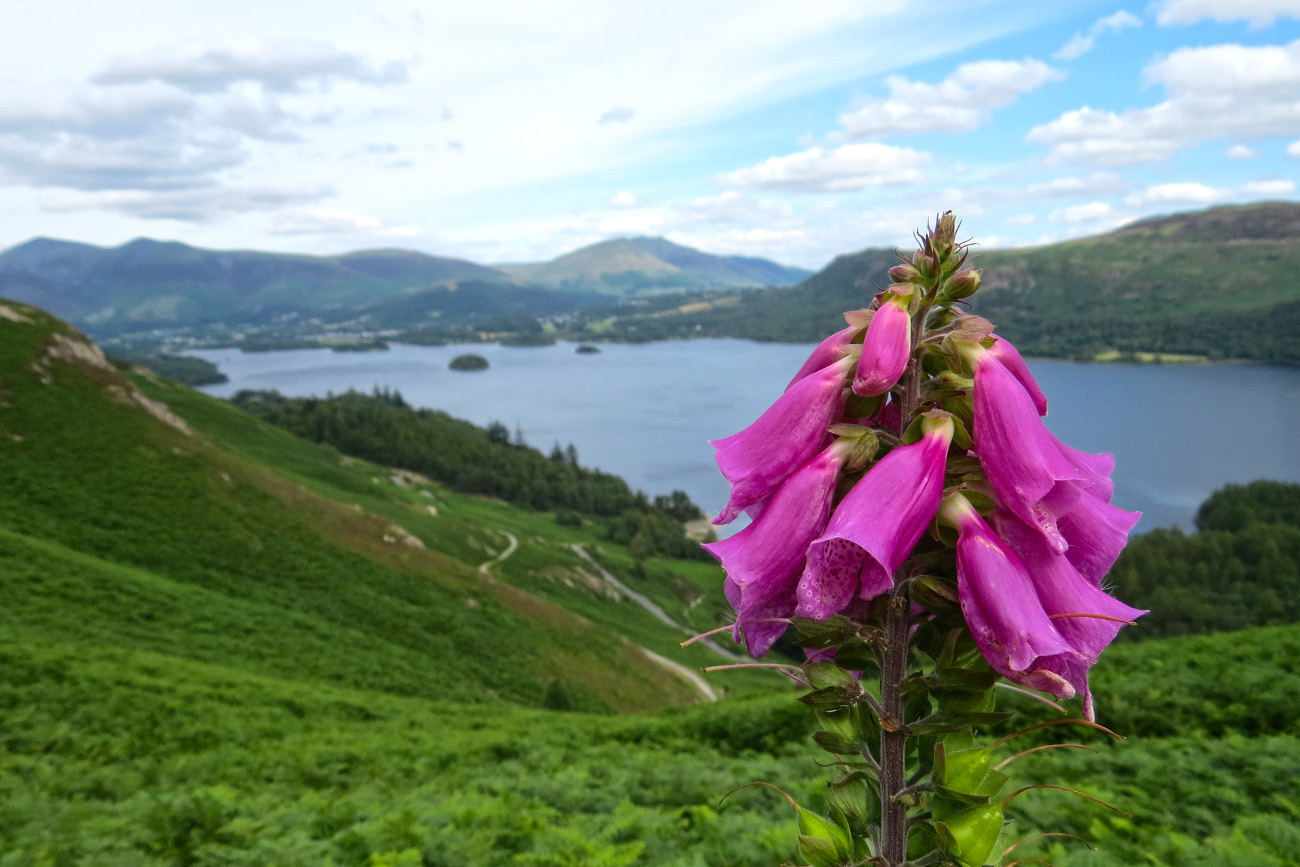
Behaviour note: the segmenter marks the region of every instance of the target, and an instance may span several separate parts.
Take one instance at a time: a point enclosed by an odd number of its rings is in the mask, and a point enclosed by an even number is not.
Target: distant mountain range
[[[397,249],[366,250],[332,257],[250,251],[218,251],[141,238],[113,248],[39,237],[0,253],[0,296],[43,307],[99,336],[145,328],[329,313],[332,319],[373,306],[414,312],[417,321],[457,315],[496,316],[514,314],[549,315],[611,298],[686,290],[789,285],[806,277],[809,272],[760,259],[716,256],[655,238],[606,241],[562,256],[552,262],[494,268],[462,260]]]
[[[613,239],[588,246],[543,263],[499,266],[502,270],[521,281],[567,290],[587,291],[620,297],[642,294],[657,294],[703,289],[788,286],[810,277],[811,271],[781,265],[765,259],[733,256],[716,256],[657,237],[639,237],[627,239]]]

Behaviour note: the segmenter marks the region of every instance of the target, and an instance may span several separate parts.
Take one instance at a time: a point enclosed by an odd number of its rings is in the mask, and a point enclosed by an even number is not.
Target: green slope
[[[313,678],[405,694],[473,701],[494,698],[537,705],[553,682],[569,683],[590,706],[635,710],[697,699],[695,687],[646,657],[633,641],[698,668],[714,657],[705,649],[677,647],[681,638],[631,602],[569,582],[544,598],[476,568],[505,548],[503,533],[514,531],[523,544],[517,557],[495,569],[523,586],[543,572],[559,578],[577,575],[582,563],[566,544],[601,545],[590,533],[559,528],[548,516],[449,494],[429,484],[395,483],[391,472],[305,443],[188,388],[122,375],[75,332],[32,308],[7,302],[0,316],[0,582],[7,603],[1,616],[50,641],[92,641],[213,661],[275,676]]]

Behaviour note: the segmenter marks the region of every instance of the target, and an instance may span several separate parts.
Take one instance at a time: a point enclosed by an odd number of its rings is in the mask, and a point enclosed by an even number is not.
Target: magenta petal
[[[750,525],[729,538],[704,545],[705,550],[721,562],[727,575],[726,588],[729,602],[737,613],[737,629],[743,629],[750,654],[756,657],[764,655],[785,629],[785,624],[753,622],[769,618],[789,618],[796,605],[795,593],[808,546],[823,530],[830,512],[831,501],[847,446],[836,442],[795,472],[771,497],[759,517]]]
[[[1148,612],[1134,608],[1111,596],[1079,572],[1066,557],[1054,553],[1040,535],[1009,514],[998,514],[995,518],[999,532],[1028,568],[1037,598],[1061,635],[1081,659],[1079,665],[1064,674],[1078,693],[1085,697],[1085,713],[1091,720],[1092,706],[1087,673],[1103,650],[1112,642],[1126,621],[1132,621]]]
[[[844,356],[847,348],[860,328],[850,326],[825,338],[812,352],[786,388],[788,389],[803,378],[837,361]]]
[[[911,352],[911,319],[907,307],[907,299],[887,294],[886,299],[875,312],[868,325],[852,388],[855,393],[862,396],[875,396],[889,391],[899,379],[906,368]]]
[[[1070,546],[1065,555],[1076,569],[1095,584],[1100,585],[1127,543],[1129,533],[1141,518],[1141,513],[1125,511],[1086,492],[1072,509],[1058,520],[1058,527]]]
[[[1048,412],[1048,401],[1022,357],[1010,342],[999,336],[994,344],[989,350],[1017,380],[1031,398],[1039,415],[1044,417]]]
[[[1038,599],[1033,582],[1023,564],[973,509],[968,507],[960,522],[957,548],[959,600],[965,619],[978,648],[994,670],[1013,681],[1061,698],[1071,698],[1076,692],[1074,684],[1083,661],[1059,632]]]
[[[824,447],[829,437],[827,430],[835,422],[843,403],[845,380],[855,360],[847,357],[801,380],[783,394],[759,419],[739,433],[710,443],[717,449],[715,458],[721,471],[731,484],[731,497],[720,515],[713,520],[715,524],[727,524],[743,511],[766,499],[783,481]]]
[[[1098,498],[1108,502],[1113,494],[1114,485],[1111,477],[1115,463],[1113,455],[1108,453],[1094,454],[1076,450],[1056,440],[1056,445],[1062,456],[1081,470],[1090,484],[1088,492]]]
[[[855,596],[868,600],[892,588],[893,574],[914,548],[937,511],[942,494],[946,457],[951,431],[950,421],[944,428],[930,432],[916,443],[897,447],[878,462],[843,498],[823,533],[808,549],[807,565],[799,582],[797,615],[824,620],[843,610]]]
[[[986,474],[1001,502],[1018,517],[1044,534],[1059,554],[1069,546],[1056,527],[1056,516],[1065,512],[1077,501],[1081,491],[1093,484],[1087,472],[1063,454],[1056,439],[1044,426],[1028,394],[1011,373],[990,353],[984,352],[976,363],[974,403],[974,445]]]

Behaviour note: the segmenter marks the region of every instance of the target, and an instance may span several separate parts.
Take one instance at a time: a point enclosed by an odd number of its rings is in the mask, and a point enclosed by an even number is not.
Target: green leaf
[[[850,619],[841,615],[837,615],[825,621],[820,621],[797,617],[792,619],[799,645],[804,648],[821,649],[842,644],[852,638],[856,633],[856,626]]]
[[[937,809],[934,825],[937,833],[946,850],[964,867],[983,867],[987,862],[1002,831],[1004,823],[1002,808],[995,804],[977,806],[939,818]]]
[[[840,858],[844,858],[848,856],[851,846],[850,837],[847,829],[835,822],[822,817],[810,811],[800,808],[798,812],[798,821],[801,834],[808,837],[823,839],[832,844],[834,853]]]
[[[834,867],[841,862],[834,845],[830,841],[816,837],[801,835],[798,838],[798,848],[800,860],[812,867]]]
[[[833,710],[850,707],[857,702],[862,693],[861,688],[855,684],[854,688],[835,686],[826,687],[801,696],[798,700],[802,703],[818,710]]]
[[[860,684],[854,676],[834,663],[828,662],[805,663],[802,667],[805,676],[813,687],[819,690],[824,688],[837,687],[856,691],[860,689]]]
[[[812,734],[812,738],[817,745],[828,752],[838,755],[848,755],[859,754],[854,742],[837,733],[826,731],[817,731]]]

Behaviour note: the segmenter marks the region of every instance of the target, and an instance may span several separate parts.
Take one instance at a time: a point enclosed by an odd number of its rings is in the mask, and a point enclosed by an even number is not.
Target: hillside
[[[541,705],[556,689],[581,707],[609,710],[645,709],[700,700],[696,684],[643,649],[697,668],[718,657],[706,647],[681,649],[682,632],[668,628],[605,580],[584,553],[658,601],[686,629],[709,628],[723,607],[715,565],[651,558],[638,573],[625,550],[584,527],[560,527],[549,515],[450,491],[415,474],[395,472],[309,444],[190,389],[114,368],[82,335],[33,308],[6,301],[0,308],[0,592],[5,633],[33,641],[151,653],[273,677],[443,700]]]
[[[790,285],[807,277],[809,272],[757,258],[712,255],[659,238],[639,237],[614,239],[593,244],[560,256],[548,262],[498,266],[518,280],[573,291],[589,291],[617,297],[628,297],[694,290],[745,287],[766,287]]]
[[[1223,207],[1143,221],[1101,236],[1035,248],[1011,250],[973,250],[970,265],[983,269],[984,285],[975,299],[975,310],[989,318],[1026,354],[1087,359],[1142,352],[1300,365],[1300,228],[1300,203],[1268,203]],[[630,312],[612,329],[616,335],[633,335],[639,339],[693,336],[724,336],[811,343],[840,327],[842,311],[862,307],[874,291],[888,284],[887,269],[898,261],[893,249],[869,249],[839,258],[797,286],[758,293],[664,300],[662,309]]]
[[[809,711],[763,672],[710,674],[707,688],[731,694],[710,704],[683,671],[721,661],[707,647],[678,647],[681,636],[618,587],[636,588],[678,623],[700,630],[716,623],[723,608],[716,565],[649,557],[638,571],[627,549],[596,534],[590,521],[561,527],[554,516],[451,490],[417,474],[341,455],[181,386],[111,364],[76,331],[28,305],[0,301],[0,750],[0,859],[7,865],[288,865],[551,867],[750,867],[794,858],[794,818],[783,799],[757,787],[719,798],[750,779],[771,781],[814,809],[825,809],[823,756],[808,742]],[[1300,627],[1287,625],[1115,646],[1101,660],[1094,682],[1101,720],[1131,737],[1119,744],[1084,734],[1093,749],[1036,753],[1013,765],[1017,785],[1062,781],[1132,812],[1130,819],[1051,790],[1030,792],[1011,805],[1013,840],[1050,830],[1078,835],[1098,851],[1066,838],[1041,838],[1016,851],[1017,857],[1049,859],[1060,867],[1252,867],[1297,864],[1300,742]],[[1295,491],[1257,487],[1216,496],[1199,517],[1204,532],[1247,531],[1261,522],[1295,522]],[[1013,697],[1007,730],[1044,718],[1043,706]]]

